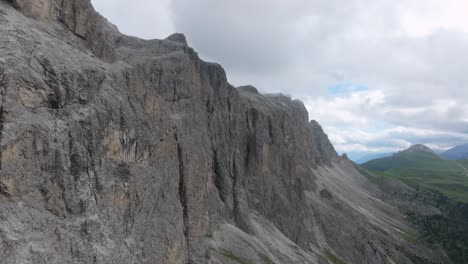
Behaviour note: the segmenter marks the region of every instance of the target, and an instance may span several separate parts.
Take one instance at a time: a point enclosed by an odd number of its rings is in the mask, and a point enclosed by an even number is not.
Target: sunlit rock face
[[[410,229],[396,208],[378,199],[379,192],[358,172],[350,161],[337,155],[318,123],[311,121],[303,104],[284,95],[262,95],[253,87],[234,88],[227,81],[221,65],[202,61],[180,33],[163,40],[143,40],[123,35],[95,11],[88,0],[16,0],[0,2],[0,259],[5,263],[233,263],[328,263],[338,258],[348,263],[411,263],[407,253],[431,257],[431,251],[408,244],[400,235]]]

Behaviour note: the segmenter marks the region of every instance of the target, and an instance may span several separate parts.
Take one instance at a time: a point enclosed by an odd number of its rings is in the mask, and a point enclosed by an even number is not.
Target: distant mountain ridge
[[[451,198],[459,201],[468,202],[468,162],[448,160],[440,156],[428,147],[423,145],[414,145],[407,149],[399,152],[389,157],[372,160],[361,165],[363,167],[376,173],[401,180],[410,185],[438,191],[446,195]]]
[[[388,157],[393,155],[393,153],[371,153],[373,154],[368,154],[354,160],[357,164],[362,164],[367,162],[371,160]]]
[[[442,156],[447,159],[452,160],[468,159],[468,143],[465,144],[456,146],[442,153],[441,156]]]
[[[422,144],[417,144],[415,145],[414,145],[405,150],[403,150],[403,152],[408,151],[413,152],[411,151],[416,151],[414,152],[420,151],[428,153],[435,153],[432,149]]]
[[[413,145],[408,149],[418,149],[418,148],[433,152],[433,153],[438,155],[446,159],[451,160],[459,160],[468,159],[468,143],[456,146],[448,150],[432,149],[424,145],[420,144]],[[363,164],[373,160],[382,158],[389,157],[398,152],[392,153],[371,153],[363,155],[355,155],[356,157],[352,158],[353,161],[358,164]],[[401,150],[404,151],[406,150]]]

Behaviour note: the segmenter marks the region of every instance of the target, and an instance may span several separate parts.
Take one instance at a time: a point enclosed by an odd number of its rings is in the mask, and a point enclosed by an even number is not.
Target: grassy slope
[[[450,260],[440,262],[438,261],[432,262],[426,259],[422,259],[409,253],[407,255],[415,264],[444,263],[464,264],[468,263],[468,227],[467,223],[468,215],[468,203],[454,201],[439,193],[422,188],[416,188],[415,193],[402,197],[409,203],[418,203],[429,204],[439,209],[442,214],[420,214],[415,211],[404,209],[404,212],[407,216],[408,221],[415,225],[419,230],[418,234],[409,234],[403,238],[412,243],[418,243],[424,241],[430,244],[441,246],[447,254]],[[374,171],[372,172],[361,167],[357,166],[358,170],[372,182],[381,188],[384,193],[388,193],[390,196],[394,195],[398,196],[399,194],[387,189],[386,186],[389,181],[393,181],[395,177],[383,172]],[[461,163],[468,165],[468,159]]]
[[[438,191],[455,200],[468,203],[468,160],[455,161],[447,160],[427,150],[416,148],[410,148],[410,149],[400,152],[390,157],[369,161],[361,166],[381,176],[395,178],[403,181],[409,185],[420,188],[426,188]]]

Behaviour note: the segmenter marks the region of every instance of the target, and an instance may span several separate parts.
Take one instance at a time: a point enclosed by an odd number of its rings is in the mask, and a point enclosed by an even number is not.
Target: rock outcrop
[[[87,42],[90,49],[100,58],[108,62],[113,62],[116,58],[115,43],[117,38],[121,35],[115,26],[111,24],[94,10],[90,0],[81,0],[77,1],[63,0],[9,0],[12,4],[22,12],[26,16],[41,20],[55,20],[60,22],[68,28],[72,32]]]
[[[2,0],[0,5],[0,260],[5,263],[322,263],[394,263],[412,263],[410,255],[432,256],[428,250],[413,245],[404,239],[404,233],[412,230],[396,208],[376,198],[378,191],[355,168],[350,161],[337,155],[318,123],[310,121],[303,103],[283,95],[261,95],[253,88],[234,88],[227,81],[225,72],[220,65],[202,61],[180,33],[163,40],[144,40],[123,35],[95,11],[88,0]]]

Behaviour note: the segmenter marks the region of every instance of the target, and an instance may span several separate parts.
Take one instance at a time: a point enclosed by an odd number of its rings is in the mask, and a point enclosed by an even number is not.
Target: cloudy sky
[[[468,0],[308,0],[239,0],[235,1],[199,0],[92,0],[96,8],[124,33],[144,38],[164,38],[174,32],[181,32],[186,35],[190,45],[198,51],[203,59],[220,63],[225,67],[230,82],[234,85],[252,84],[264,92],[281,92],[303,100],[309,111],[310,118],[320,122],[339,152],[351,153],[353,158],[366,153],[393,152],[417,143],[425,144],[437,150],[445,149],[468,141],[468,5]]]

